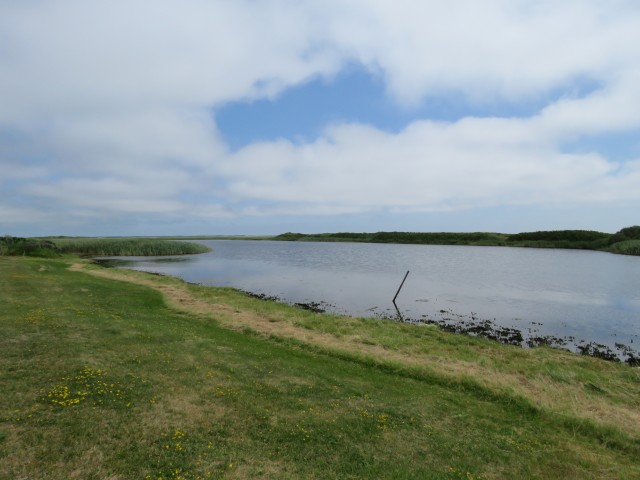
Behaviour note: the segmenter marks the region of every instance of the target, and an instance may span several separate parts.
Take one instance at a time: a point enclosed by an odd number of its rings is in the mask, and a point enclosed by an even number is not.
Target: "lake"
[[[211,253],[182,257],[128,257],[126,267],[180,277],[187,281],[206,285],[229,286],[279,299],[288,303],[317,304],[328,312],[357,316],[398,318],[406,321],[473,326],[481,325],[516,329],[524,334],[524,340],[557,337],[549,343],[567,342],[567,348],[575,350],[581,345],[596,342],[619,352],[622,344],[637,350],[640,338],[640,258],[591,251],[494,247],[263,241],[240,240],[213,240],[200,242],[212,248]],[[408,269],[410,273],[396,300],[397,310],[392,301]]]

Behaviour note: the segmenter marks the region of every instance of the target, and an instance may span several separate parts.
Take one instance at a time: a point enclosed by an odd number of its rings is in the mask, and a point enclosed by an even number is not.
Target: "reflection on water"
[[[278,298],[291,303],[324,303],[331,312],[358,316],[397,315],[392,300],[407,269],[411,272],[396,301],[402,316],[413,320],[442,318],[443,313],[493,321],[499,325],[543,335],[575,337],[576,341],[597,341],[613,348],[616,342],[638,347],[640,330],[640,258],[585,251],[491,247],[252,241],[217,241],[201,241],[213,249],[210,253],[186,257],[134,258],[132,263],[121,266],[181,277],[188,281],[209,285],[230,286]]]
[[[172,263],[186,263],[193,260],[192,258],[183,256],[165,256],[161,257],[97,257],[93,259],[94,262],[108,268],[125,267],[136,269],[141,263],[140,259],[144,259],[144,262],[149,265]]]

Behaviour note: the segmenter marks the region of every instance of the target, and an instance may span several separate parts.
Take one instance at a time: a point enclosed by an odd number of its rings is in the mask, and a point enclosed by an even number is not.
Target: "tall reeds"
[[[153,256],[194,254],[208,252],[209,248],[201,244],[190,242],[155,239],[133,238],[86,238],[84,239],[56,239],[55,242],[61,252],[92,256]]]

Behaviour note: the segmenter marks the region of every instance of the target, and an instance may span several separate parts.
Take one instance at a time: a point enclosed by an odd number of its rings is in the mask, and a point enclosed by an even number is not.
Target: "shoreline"
[[[570,478],[635,478],[640,471],[640,419],[637,406],[640,395],[640,369],[549,348],[522,349],[471,336],[455,335],[434,328],[368,318],[337,317],[279,303],[261,301],[234,289],[190,284],[177,278],[124,269],[104,269],[79,258],[51,259],[4,257],[0,259],[0,381],[7,386],[0,402],[0,477],[100,477],[199,478],[428,478],[556,478],[559,467]]]
[[[493,320],[478,318],[472,315],[464,315],[444,310],[440,310],[441,318],[427,317],[416,319],[403,316],[399,310],[397,316],[382,314],[362,318],[378,319],[414,325],[433,325],[445,332],[460,335],[483,338],[505,345],[509,345],[524,348],[532,348],[547,347],[565,351],[574,354],[597,358],[608,361],[625,363],[631,367],[640,367],[640,352],[626,344],[620,343],[615,343],[615,350],[603,344],[593,341],[580,340],[576,341],[575,337],[561,337],[553,335],[536,335],[537,331],[530,329],[528,333],[524,329],[497,325]],[[329,305],[322,301],[294,302],[289,302],[278,297],[249,291],[233,287],[224,287],[230,288],[258,300],[296,307],[313,313],[324,314],[348,318],[353,316],[326,311],[328,310],[322,305]],[[185,280],[176,276],[142,270],[127,269],[127,267],[118,265],[118,260],[92,258],[91,262],[105,269],[121,269],[141,272],[146,274],[170,278],[190,284]],[[223,288],[215,285],[203,285],[192,283],[207,288]]]

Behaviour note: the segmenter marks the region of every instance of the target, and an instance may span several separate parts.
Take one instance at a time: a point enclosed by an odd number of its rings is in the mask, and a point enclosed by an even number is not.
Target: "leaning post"
[[[408,269],[393,299],[393,304],[396,305],[396,299],[402,288],[410,272]]]

